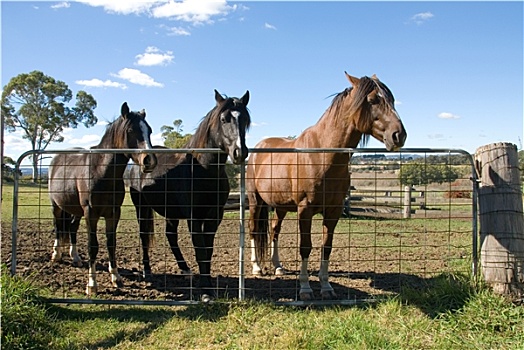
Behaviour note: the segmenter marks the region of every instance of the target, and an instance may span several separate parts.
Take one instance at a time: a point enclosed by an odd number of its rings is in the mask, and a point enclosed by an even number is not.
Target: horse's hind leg
[[[172,252],[183,275],[191,276],[192,272],[187,264],[185,260],[178,244],[178,228],[179,220],[170,219],[166,219],[166,235]]]
[[[285,275],[285,270],[282,265],[280,259],[279,255],[278,242],[278,237],[282,227],[282,223],[287,213],[286,211],[275,209],[274,216],[271,223],[271,232],[270,236],[271,241],[270,252],[271,258],[275,271],[275,275]]]
[[[54,229],[55,235],[55,239],[51,261],[54,262],[60,262],[62,258],[63,248],[69,243],[70,239],[68,234],[69,232],[71,216],[55,204],[53,203]]]

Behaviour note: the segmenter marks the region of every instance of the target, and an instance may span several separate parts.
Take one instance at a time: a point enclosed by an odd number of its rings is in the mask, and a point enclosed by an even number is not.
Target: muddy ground
[[[402,220],[380,220],[358,217],[339,221],[330,262],[330,281],[340,300],[361,300],[398,292],[404,287],[421,287],[435,275],[452,270],[457,266],[454,262],[469,259],[471,253],[463,239],[469,232],[434,232],[429,234],[422,223],[419,228],[407,227]],[[196,287],[198,279],[198,271],[186,223],[181,221],[179,240],[184,256],[195,274],[191,279],[182,275],[168,246],[162,219],[156,220],[156,243],[150,255],[154,276],[151,281],[145,281],[141,273],[141,251],[137,224],[130,214],[120,222],[117,239],[117,263],[125,285],[121,288],[112,288],[107,270],[107,252],[102,220],[99,225],[98,288],[98,298],[119,300],[163,300],[178,301],[197,300],[200,293]],[[54,238],[51,219],[21,218],[18,227],[17,273],[27,277],[49,290],[57,298],[85,298],[84,292],[87,281],[87,237],[84,224],[80,227],[78,249],[84,262],[82,267],[73,267],[69,256],[64,255],[63,262],[53,264],[50,260]],[[285,302],[298,300],[298,272],[300,267],[298,247],[297,220],[291,216],[284,223],[280,241],[282,263],[289,273],[284,276],[274,276],[267,268],[264,277],[251,276],[249,241],[245,243],[245,296],[249,298]],[[239,263],[239,225],[238,214],[228,213],[222,223],[216,236],[212,265],[212,274],[217,296],[221,298],[233,299],[238,297]],[[313,248],[309,266],[311,285],[315,293],[315,298],[320,299],[319,284],[317,274],[320,257],[320,219],[314,225]],[[2,222],[2,263],[11,266],[11,222]],[[392,227],[398,224],[398,230]]]

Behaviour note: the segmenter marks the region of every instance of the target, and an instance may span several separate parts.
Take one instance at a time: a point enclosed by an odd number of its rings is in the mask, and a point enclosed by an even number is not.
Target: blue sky
[[[112,0],[85,0],[81,2],[1,1],[1,29],[2,41],[1,82],[3,87],[16,75],[38,70],[68,84],[73,93],[84,90],[93,95],[99,104],[95,112],[101,122],[96,127],[65,130],[65,143],[49,145],[49,150],[77,146],[88,147],[98,143],[106,122],[118,117],[121,104],[126,100],[132,110],[145,109],[154,133],[154,143],[161,144],[160,127],[182,118],[184,133],[193,133],[202,118],[214,105],[214,89],[230,96],[242,96],[248,89],[252,95],[249,106],[253,122],[247,141],[250,148],[265,136],[296,136],[317,121],[332,101],[330,96],[349,86],[343,71],[359,77],[376,74],[392,91],[397,101],[397,109],[408,132],[407,148],[458,148],[473,152],[482,145],[502,141],[512,142],[522,149],[523,130],[523,2],[310,2],[208,1],[200,0],[143,2]],[[5,154],[15,159],[29,148],[29,142],[21,139],[19,133],[7,133],[5,137]],[[372,140],[368,147],[384,147],[379,142]]]

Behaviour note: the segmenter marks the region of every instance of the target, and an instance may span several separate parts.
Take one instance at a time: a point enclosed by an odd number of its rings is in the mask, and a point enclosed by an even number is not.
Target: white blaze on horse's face
[[[232,119],[236,125],[237,130],[239,131],[236,143],[236,145],[239,148],[243,147],[242,146],[242,142],[240,134],[240,129],[239,118],[241,115],[242,114],[238,111],[231,111]]]
[[[140,120],[140,129],[142,133],[142,137],[144,141],[145,145],[144,149],[148,149],[148,150],[153,148],[151,143],[150,136],[151,131],[150,130],[149,125],[144,121],[146,120],[142,120],[141,122]]]

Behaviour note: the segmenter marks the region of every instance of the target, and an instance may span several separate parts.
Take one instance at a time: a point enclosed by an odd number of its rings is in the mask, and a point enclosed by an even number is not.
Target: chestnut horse
[[[94,153],[62,154],[55,155],[49,167],[49,193],[53,209],[55,234],[56,238],[52,257],[52,261],[59,261],[62,256],[62,251],[66,244],[70,243],[70,254],[73,260],[73,265],[81,266],[82,262],[76,247],[76,237],[81,217],[85,216],[88,234],[89,268],[89,276],[86,292],[89,295],[97,293],[96,271],[96,259],[99,247],[97,237],[97,224],[100,218],[104,216],[106,227],[107,246],[109,258],[109,269],[112,285],[119,288],[122,284],[122,279],[117,270],[115,253],[116,247],[116,231],[125,194],[123,175],[130,158],[139,165],[144,173],[152,171],[157,163],[156,155],[149,153]],[[131,113],[128,106],[125,102],[121,108],[121,116],[109,125],[99,144],[90,149],[152,149],[150,137],[152,131],[145,119],[145,111]]]
[[[246,187],[250,210],[249,226],[252,248],[253,274],[261,274],[266,250],[269,248],[276,275],[284,274],[278,251],[278,237],[283,219],[288,212],[297,212],[300,234],[300,245],[301,265],[299,277],[300,287],[299,296],[301,300],[307,301],[313,299],[313,292],[309,285],[308,270],[308,261],[312,246],[311,236],[312,218],[317,213],[323,214],[323,237],[319,275],[322,299],[336,299],[336,295],[328,280],[328,268],[334,230],[342,213],[344,200],[349,186],[349,177],[348,164],[351,155],[347,152],[305,153],[253,152],[247,164]],[[375,76],[357,78],[344,73],[352,86],[335,96],[331,105],[316,124],[308,128],[295,139],[271,137],[263,140],[256,145],[254,149],[272,148],[355,148],[361,141],[365,145],[370,135],[383,142],[388,151],[398,150],[404,145],[407,134],[394,106],[394,98],[389,88]],[[268,222],[269,207],[274,208],[274,214],[270,226]],[[268,229],[270,234],[268,245]]]

